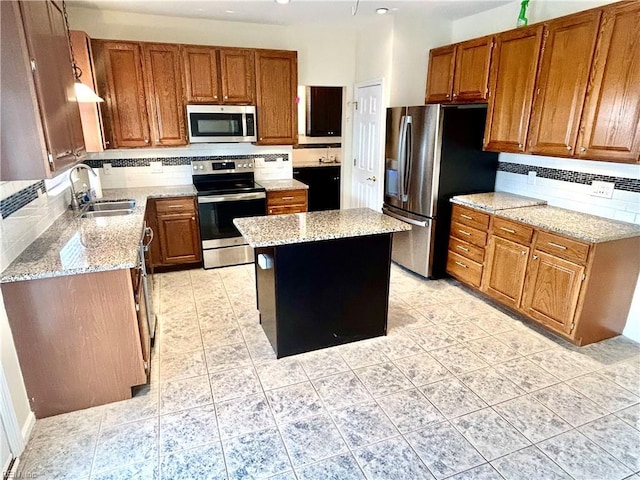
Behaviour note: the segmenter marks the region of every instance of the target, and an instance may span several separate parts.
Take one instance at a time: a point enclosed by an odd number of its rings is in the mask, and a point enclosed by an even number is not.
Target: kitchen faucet
[[[95,177],[99,177],[98,176],[94,169],[86,164],[80,163],[72,168],[69,172],[69,176],[71,195],[71,201],[70,205],[73,211],[78,211],[83,203],[82,199],[87,192],[86,191],[76,192],[74,187],[73,174],[76,170],[85,169],[92,173]]]

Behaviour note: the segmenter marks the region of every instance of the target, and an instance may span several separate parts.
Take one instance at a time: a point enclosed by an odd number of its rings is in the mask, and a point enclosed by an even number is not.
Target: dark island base
[[[386,335],[391,254],[391,234],[378,235],[260,248],[255,248],[255,262],[257,297],[261,324],[278,358],[373,337]],[[258,255],[266,255],[273,260],[272,268],[264,269],[258,265]]]

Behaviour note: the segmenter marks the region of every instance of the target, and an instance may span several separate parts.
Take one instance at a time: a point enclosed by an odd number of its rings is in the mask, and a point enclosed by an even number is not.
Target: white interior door
[[[382,101],[383,90],[381,81],[356,85],[355,93],[356,109],[354,116],[354,130],[352,182],[352,200],[351,205],[356,208],[366,207],[380,211],[382,206],[382,197],[383,181],[382,176],[383,162],[382,147],[384,124]]]

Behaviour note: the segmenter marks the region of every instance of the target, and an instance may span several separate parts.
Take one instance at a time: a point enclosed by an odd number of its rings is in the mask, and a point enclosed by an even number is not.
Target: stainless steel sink
[[[136,205],[136,201],[132,199],[126,199],[128,200],[110,201],[100,201],[89,203],[87,209],[84,211],[91,212],[103,211],[116,210],[126,210],[133,209]]]
[[[111,201],[99,201],[90,203],[83,208],[80,218],[94,218],[127,215],[132,214],[136,205],[136,201],[132,199],[125,199],[127,200]]]

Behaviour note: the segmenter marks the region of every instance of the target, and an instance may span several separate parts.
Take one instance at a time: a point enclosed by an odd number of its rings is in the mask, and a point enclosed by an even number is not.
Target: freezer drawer
[[[387,207],[383,207],[383,213],[411,224],[413,228],[409,231],[399,232],[393,233],[392,256],[392,260],[396,263],[416,273],[425,277],[431,276],[433,252],[433,243],[435,224],[433,219],[412,215],[405,212],[401,213]]]

